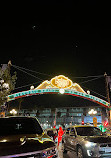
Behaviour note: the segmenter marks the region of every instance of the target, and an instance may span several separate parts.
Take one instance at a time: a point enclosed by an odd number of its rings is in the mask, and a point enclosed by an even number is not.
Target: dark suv
[[[44,158],[50,158],[48,157],[55,158],[56,156],[56,148],[55,144],[49,136],[44,133],[37,119],[32,117],[7,117],[5,118],[0,118],[0,157],[4,158],[17,157],[25,157]]]
[[[67,150],[72,150],[77,152],[77,154],[78,158],[90,158],[95,157],[93,158],[101,157],[105,157],[110,158],[111,156],[111,137],[108,136],[101,132],[99,128],[93,126],[89,126],[83,125],[85,126],[79,125],[75,125],[77,126],[72,126],[66,129],[64,136],[64,142],[63,146],[64,152],[69,151]]]

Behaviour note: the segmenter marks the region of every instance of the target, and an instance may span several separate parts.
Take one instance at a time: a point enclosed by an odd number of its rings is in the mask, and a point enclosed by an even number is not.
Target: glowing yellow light
[[[89,115],[93,114],[92,115],[98,114],[96,113],[98,112],[93,109],[91,109],[88,113]]]
[[[62,95],[63,93],[64,95],[65,91],[64,89],[60,89],[59,91]]]
[[[4,139],[0,142],[8,142],[6,141],[8,140]]]
[[[10,113],[15,115],[16,113],[17,115],[17,111],[14,109],[13,108],[10,112]]]
[[[56,87],[59,88],[68,88],[72,86],[72,81],[63,75],[58,75],[60,76],[57,76],[51,79],[51,84]]]

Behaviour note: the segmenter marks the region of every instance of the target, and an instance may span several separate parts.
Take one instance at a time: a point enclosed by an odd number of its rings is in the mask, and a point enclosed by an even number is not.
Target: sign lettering
[[[63,88],[68,87],[69,83],[69,81],[61,78],[62,79],[55,79],[55,85],[56,83],[58,88],[59,87]]]

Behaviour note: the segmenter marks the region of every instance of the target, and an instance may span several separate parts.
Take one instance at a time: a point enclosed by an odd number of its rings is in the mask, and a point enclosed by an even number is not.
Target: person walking
[[[64,133],[64,132],[61,126],[60,125],[58,132],[58,147],[59,145],[59,144],[62,140],[62,136]]]

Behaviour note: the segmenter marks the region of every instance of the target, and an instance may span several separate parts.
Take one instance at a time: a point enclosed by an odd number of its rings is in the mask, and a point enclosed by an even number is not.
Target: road
[[[59,147],[58,158],[77,158],[76,154],[77,153],[73,152],[68,151],[67,154],[63,154],[62,146],[61,143]]]
[[[67,154],[63,154],[63,158],[77,158],[76,153],[74,152],[68,152]]]

